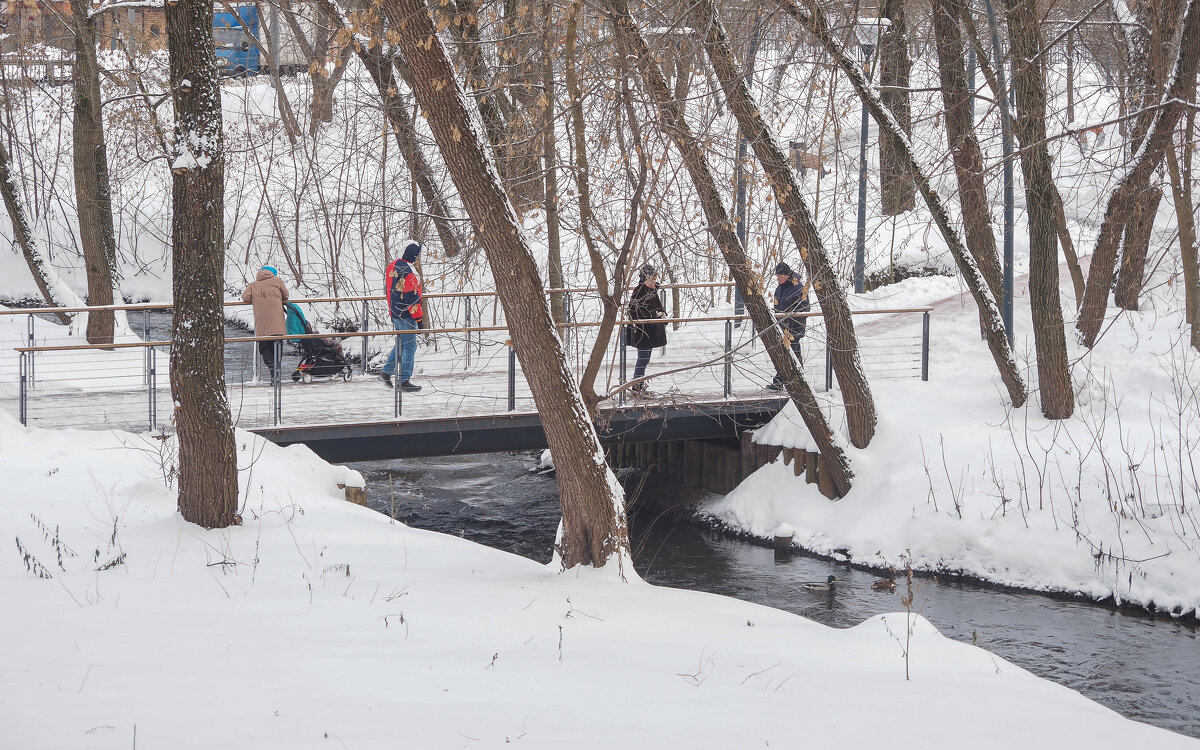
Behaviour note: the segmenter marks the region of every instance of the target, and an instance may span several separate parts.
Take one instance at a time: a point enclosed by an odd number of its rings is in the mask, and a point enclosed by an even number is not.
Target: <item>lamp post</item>
[[[867,106],[865,100],[862,106],[860,132],[860,153],[855,264],[854,269],[854,291],[861,294],[864,290],[865,262],[866,192],[866,152],[869,123]],[[863,56],[862,64],[865,75],[869,83],[871,77],[870,58],[882,29],[890,25],[890,20],[885,18],[859,19],[854,26],[855,36]]]

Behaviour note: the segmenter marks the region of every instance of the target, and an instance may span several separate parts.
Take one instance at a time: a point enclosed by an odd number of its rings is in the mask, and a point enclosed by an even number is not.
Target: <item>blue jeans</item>
[[[635,379],[643,377],[651,358],[652,348],[638,348],[637,355],[633,377]]]
[[[394,330],[405,331],[414,331],[414,333],[405,333],[397,335],[400,341],[400,372],[401,382],[406,382],[411,379],[415,364],[415,355],[417,347],[417,336],[418,322],[410,318],[398,318],[392,317],[392,321]],[[395,372],[396,362],[396,350],[394,346],[390,349],[388,358],[381,371],[390,377]]]

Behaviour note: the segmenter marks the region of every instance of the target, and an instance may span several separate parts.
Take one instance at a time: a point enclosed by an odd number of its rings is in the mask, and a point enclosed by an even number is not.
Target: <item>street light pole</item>
[[[866,152],[869,121],[865,100],[862,107],[860,131],[860,154],[858,196],[858,206],[854,276],[854,293],[862,293],[864,288],[866,205],[866,175],[867,171]],[[869,81],[870,72],[869,63],[873,45],[867,44],[860,44],[863,54],[863,67]]]

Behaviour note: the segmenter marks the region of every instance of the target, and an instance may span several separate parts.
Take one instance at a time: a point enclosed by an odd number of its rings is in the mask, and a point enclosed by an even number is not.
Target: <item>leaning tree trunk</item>
[[[1092,256],[1084,298],[1076,324],[1083,345],[1089,348],[1094,346],[1103,323],[1115,269],[1118,243],[1126,226],[1134,217],[1135,198],[1149,185],[1150,178],[1171,144],[1174,130],[1187,107],[1189,92],[1194,91],[1197,69],[1200,64],[1200,0],[1189,0],[1182,26],[1181,38],[1168,89],[1165,94],[1131,167],[1110,198]]]
[[[755,272],[733,228],[734,224],[721,201],[717,185],[699,141],[692,133],[678,102],[674,100],[654,57],[635,25],[625,0],[609,0],[619,52],[636,60],[645,91],[659,112],[662,128],[680,152],[697,192],[711,233],[729,268],[749,314],[763,341],[771,359],[829,469],[837,495],[844,496],[850,491],[853,475],[848,461],[787,344],[763,294],[762,279]]]
[[[880,6],[880,15],[891,22],[880,34],[878,56],[881,80],[881,100],[892,114],[906,136],[911,136],[910,96],[909,92],[911,63],[908,50],[909,38],[905,14],[905,0],[883,0]],[[881,208],[884,215],[893,216],[912,210],[915,205],[915,185],[907,169],[902,155],[897,153],[891,141],[884,138],[880,144],[880,174]]]
[[[557,548],[564,568],[586,565],[601,567],[614,557],[621,567],[628,561],[629,549],[622,490],[605,462],[604,453],[570,369],[561,339],[556,334],[535,259],[488,153],[484,137],[477,130],[465,94],[422,0],[383,0],[382,8],[393,22],[391,32],[413,72],[414,91],[486,253],[511,332],[518,359],[527,378],[556,464],[563,513],[562,532]]]
[[[114,304],[114,280],[116,276],[116,248],[111,201],[111,194],[102,119],[100,85],[96,46],[96,20],[90,16],[91,4],[82,0],[71,0],[75,51],[73,131],[73,160],[80,239],[86,272],[89,306],[110,306]],[[113,343],[115,318],[112,310],[90,312],[85,330],[88,342],[94,344]]]
[[[747,139],[770,179],[778,207],[783,215],[799,254],[805,264],[822,312],[830,345],[833,367],[842,390],[851,444],[864,449],[873,439],[877,418],[875,402],[862,366],[852,316],[841,284],[824,248],[819,232],[811,217],[787,160],[749,91],[718,12],[711,0],[700,0],[697,7],[702,15],[702,40],[725,96],[738,122],[741,133]],[[907,180],[907,169],[902,173]]]
[[[1136,153],[1147,134],[1154,117],[1153,104],[1160,100],[1170,71],[1175,27],[1182,5],[1182,0],[1158,0],[1154,2],[1135,2],[1132,7],[1140,24],[1129,29],[1130,98],[1133,105],[1142,110],[1131,128],[1129,142],[1130,153]],[[1133,217],[1124,229],[1114,299],[1119,308],[1136,311],[1144,282],[1143,275],[1155,215],[1162,197],[1162,190],[1149,186],[1134,198]]]
[[[10,157],[0,137],[0,192],[12,224],[14,240],[21,250],[31,274],[47,305],[54,307],[66,306],[55,294],[47,278],[44,261],[34,242],[31,229],[25,214],[10,166]],[[68,325],[72,319],[66,313],[57,313],[56,316],[62,325]]]
[[[237,524],[238,493],[236,447],[227,398],[223,363],[224,163],[220,92],[212,30],[213,6],[209,0],[178,0],[165,6],[169,58],[169,80],[175,112],[175,140],[172,167],[172,223],[174,312],[170,375],[179,445],[179,510],[186,520],[211,529]]]
[[[814,35],[844,73],[880,128],[881,136],[893,141],[898,153],[903,155],[931,214],[956,262],[960,273],[983,316],[984,337],[1012,402],[1017,407],[1023,405],[1028,395],[1010,348],[995,297],[991,295],[978,266],[969,254],[951,223],[940,197],[932,188],[925,172],[917,162],[899,126],[869,87],[867,80],[830,29],[822,11],[816,1],[806,0],[806,9],[799,8],[793,0],[779,0],[780,6]]]
[[[1181,163],[1173,144],[1168,150],[1166,156],[1176,214],[1179,227],[1179,238],[1185,290],[1185,321],[1191,325],[1193,347],[1200,351],[1200,259],[1198,259],[1196,222],[1192,201],[1190,151],[1185,152],[1185,157]],[[1189,121],[1193,121],[1194,113],[1189,113]],[[1184,132],[1191,133],[1190,125]]]
[[[957,19],[959,0],[933,0],[933,23],[944,107],[948,148],[953,158],[959,190],[963,225],[967,248],[978,265],[993,296],[998,300],[1002,293],[1002,272],[993,231],[984,175],[984,163],[971,116],[971,100],[974,94],[970,90],[964,63],[964,47]]]
[[[1133,311],[1139,308],[1140,294],[1144,284],[1145,266],[1155,218],[1164,193],[1155,186],[1150,186],[1136,201],[1133,217],[1125,229],[1121,259],[1114,289],[1114,301],[1117,306],[1125,310]]]
[[[1039,34],[1039,8],[1035,0],[1005,0],[1011,49],[1016,63],[1013,78],[1017,109],[1013,130],[1021,145],[1021,165],[1024,178],[1028,221],[1030,269],[1029,282],[1041,409],[1048,419],[1066,419],[1074,412],[1074,399],[1067,353],[1059,287],[1057,228],[1051,160],[1046,142],[1046,97]]]

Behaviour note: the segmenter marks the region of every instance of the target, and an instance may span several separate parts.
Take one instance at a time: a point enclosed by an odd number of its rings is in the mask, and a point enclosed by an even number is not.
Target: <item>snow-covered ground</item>
[[[1197,741],[1127,720],[1065,688],[1040,679],[984,650],[943,638],[920,615],[888,614],[841,631],[780,611],[716,596],[654,587],[609,569],[563,572],[449,536],[416,530],[340,499],[348,470],[326,464],[301,447],[282,449],[239,431],[243,525],[209,532],[182,521],[164,469],[174,444],[131,433],[28,430],[0,414],[0,479],[9,489],[0,508],[0,528],[13,547],[0,560],[6,603],[0,622],[0,716],[5,746],[16,748],[407,747],[809,747],[814,745],[984,748],[1145,745],[1197,748]]]
[[[853,561],[872,566],[960,573],[1001,584],[1042,591],[1066,592],[1195,616],[1200,601],[1200,357],[1186,342],[1190,332],[1182,320],[1182,290],[1159,274],[1138,313],[1110,313],[1106,334],[1091,353],[1076,346],[1071,351],[1077,407],[1073,418],[1056,422],[1042,418],[1036,391],[1023,408],[1012,409],[978,332],[977,315],[969,298],[934,304],[930,382],[920,389],[905,381],[872,381],[880,420],[876,439],[864,450],[847,449],[856,477],[851,495],[829,502],[779,461],[762,468],[728,496],[706,503],[703,512],[736,529],[768,539],[782,522],[796,528],[796,543],[820,554],[847,549]],[[811,447],[793,406],[755,436],[757,441],[775,445]],[[1033,362],[1027,298],[1016,304],[1016,350]],[[886,289],[889,304],[924,298],[930,279],[911,279]],[[911,321],[885,319],[878,326],[909,325]],[[1074,302],[1064,275],[1064,305]]]

